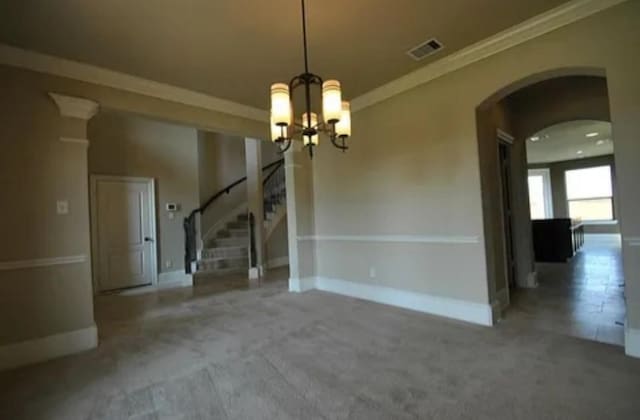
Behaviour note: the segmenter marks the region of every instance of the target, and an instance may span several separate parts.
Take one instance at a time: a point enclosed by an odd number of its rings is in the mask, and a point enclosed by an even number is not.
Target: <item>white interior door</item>
[[[94,176],[92,180],[92,226],[94,235],[94,274],[98,291],[105,291],[151,284],[155,282],[156,273],[155,228],[155,207],[153,183],[152,179]]]

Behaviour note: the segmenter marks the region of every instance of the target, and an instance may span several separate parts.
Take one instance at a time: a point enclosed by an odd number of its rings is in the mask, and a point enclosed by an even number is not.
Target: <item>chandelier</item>
[[[323,81],[321,77],[309,72],[306,21],[305,0],[301,0],[302,10],[302,23],[304,62],[305,69],[303,73],[292,78],[289,83],[276,83],[271,86],[271,107],[270,120],[272,141],[278,144],[282,153],[291,147],[292,138],[302,136],[303,146],[308,149],[310,158],[313,158],[313,148],[319,144],[319,133],[326,133],[334,146],[343,151],[347,151],[346,140],[351,134],[351,126],[350,103],[342,100],[340,81],[334,80]],[[304,111],[298,120],[294,113],[291,95],[297,88],[303,88],[304,96]],[[316,85],[321,88],[322,100],[322,116],[312,110],[312,88]]]

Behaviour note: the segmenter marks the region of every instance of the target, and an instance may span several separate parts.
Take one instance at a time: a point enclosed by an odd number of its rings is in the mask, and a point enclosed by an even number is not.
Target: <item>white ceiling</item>
[[[272,82],[285,81],[302,72],[300,0],[0,0],[0,42],[22,48],[65,58],[208,94],[263,109],[268,108],[268,87]],[[562,0],[307,0],[310,59],[311,70],[326,78],[336,78],[342,81],[346,98],[353,98],[445,56],[567,2]],[[405,51],[433,37],[444,43],[444,50],[418,63],[406,55]]]
[[[527,139],[527,157],[528,163],[545,163],[579,159],[612,154],[614,149],[610,123],[601,121],[581,120],[562,123],[544,129]],[[586,137],[590,133],[598,133],[592,137]]]

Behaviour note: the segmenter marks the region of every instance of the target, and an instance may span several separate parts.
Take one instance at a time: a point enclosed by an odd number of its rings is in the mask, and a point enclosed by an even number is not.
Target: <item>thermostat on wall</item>
[[[179,211],[179,204],[175,203],[166,203],[166,211],[171,212],[175,212]]]

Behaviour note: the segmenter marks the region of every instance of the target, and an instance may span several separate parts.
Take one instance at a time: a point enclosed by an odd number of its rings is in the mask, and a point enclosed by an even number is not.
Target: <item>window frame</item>
[[[545,219],[554,219],[554,212],[552,190],[550,171],[550,168],[536,168],[534,169],[528,169],[527,178],[527,183],[530,176],[542,176],[543,182],[544,209],[545,215]]]
[[[572,202],[579,202],[609,199],[611,206],[611,218],[595,219],[591,219],[587,220],[581,219],[582,222],[587,223],[596,223],[616,221],[616,215],[615,202],[614,198],[615,194],[613,167],[611,164],[600,164],[596,165],[582,167],[564,170],[565,193],[567,208],[567,213],[569,217],[571,217],[570,210]],[[567,174],[570,172],[597,168],[601,168],[606,166],[609,170],[609,178],[611,186],[611,196],[594,196],[583,198],[569,199]]]

